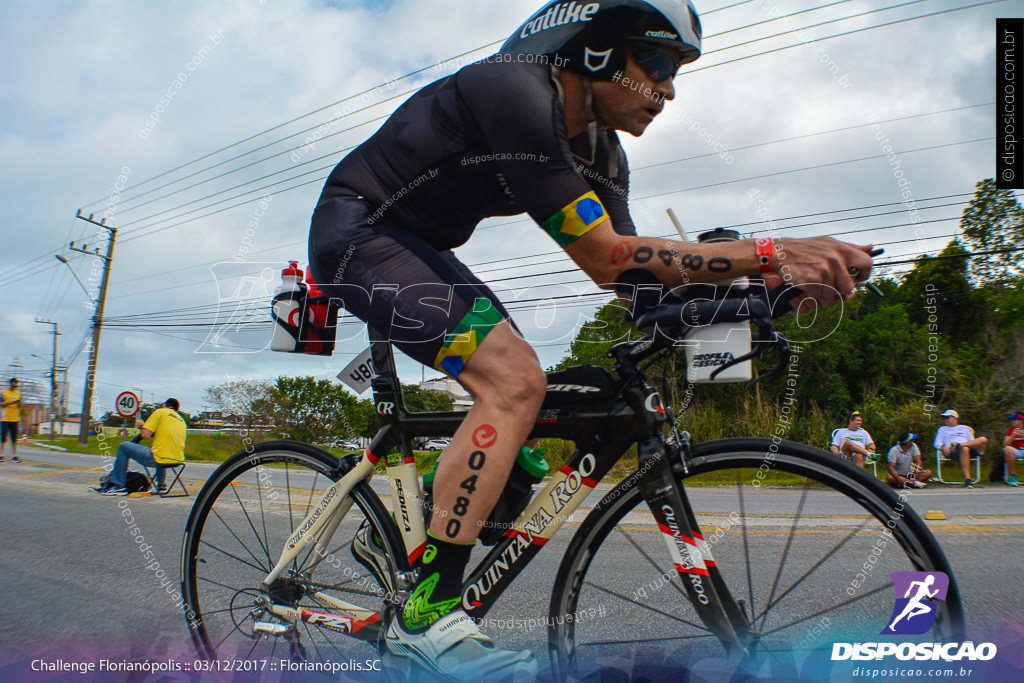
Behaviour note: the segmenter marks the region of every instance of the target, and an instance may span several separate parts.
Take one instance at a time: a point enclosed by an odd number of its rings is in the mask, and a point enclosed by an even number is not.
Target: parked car
[[[421,450],[430,451],[432,452],[446,449],[450,444],[450,439],[433,439],[424,443],[420,448]]]
[[[353,440],[339,437],[328,442],[327,445],[331,447],[337,448],[348,451],[358,451],[364,448],[357,442]]]

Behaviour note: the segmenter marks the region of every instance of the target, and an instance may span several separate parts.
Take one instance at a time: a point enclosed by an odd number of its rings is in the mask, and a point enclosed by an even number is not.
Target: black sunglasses
[[[682,65],[682,61],[669,51],[660,46],[648,43],[632,43],[630,47],[632,55],[637,63],[656,83],[674,77]]]

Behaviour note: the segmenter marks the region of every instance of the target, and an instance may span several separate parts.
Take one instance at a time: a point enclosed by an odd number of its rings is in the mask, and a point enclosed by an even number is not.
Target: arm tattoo
[[[732,270],[732,263],[728,258],[722,257],[713,257],[707,263],[709,271],[717,273],[725,273]]]

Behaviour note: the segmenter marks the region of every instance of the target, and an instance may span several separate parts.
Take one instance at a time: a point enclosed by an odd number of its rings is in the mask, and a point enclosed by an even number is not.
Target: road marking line
[[[53,471],[42,472],[23,474],[10,477],[13,479],[19,479],[53,475],[80,471],[80,467],[75,469],[69,469]]]

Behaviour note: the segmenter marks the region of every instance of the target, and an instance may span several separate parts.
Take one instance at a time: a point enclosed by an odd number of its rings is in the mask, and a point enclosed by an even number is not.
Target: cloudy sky
[[[0,39],[4,49],[0,94],[0,206],[0,373],[44,381],[53,349],[45,319],[59,323],[59,356],[70,362],[70,410],[80,410],[92,306],[99,284],[97,260],[68,249],[68,243],[102,245],[108,231],[75,217],[79,211],[118,228],[97,376],[99,412],[110,409],[120,389],[142,389],[148,402],[177,395],[188,412],[200,411],[205,388],[232,378],[273,378],[281,374],[332,377],[366,346],[359,325],[343,326],[338,351],[331,359],[270,353],[270,327],[260,306],[289,258],[305,262],[309,218],[327,173],[348,149],[370,135],[409,92],[491,52],[542,3],[538,0],[476,0],[127,2],[109,1],[0,2]],[[994,174],[995,17],[1024,15],[1024,2],[961,0],[701,0],[705,55],[676,78],[677,98],[641,140],[623,136],[632,171],[631,206],[640,233],[651,237],[674,234],[665,210],[672,207],[691,236],[720,225],[758,232],[769,218],[781,236],[835,234],[848,241],[885,244],[887,261],[940,250],[953,234],[976,182]],[[483,278],[496,283],[547,367],[562,358],[576,326],[593,312],[597,298],[536,300],[595,292],[558,252],[553,242],[525,216],[487,221],[457,254]],[[401,361],[403,377],[419,380],[419,365]]]

